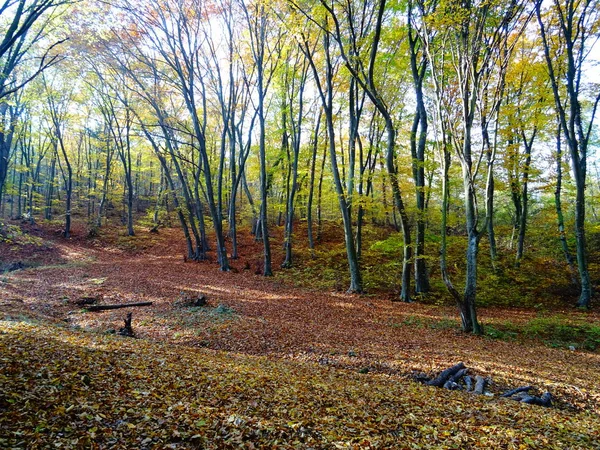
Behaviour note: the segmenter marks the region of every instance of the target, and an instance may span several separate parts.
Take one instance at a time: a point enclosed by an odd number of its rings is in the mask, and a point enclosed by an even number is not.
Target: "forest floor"
[[[25,234],[15,232],[0,245],[0,263],[4,271],[0,280],[0,448],[509,448],[600,448],[600,353],[592,347],[560,346],[513,332],[498,331],[507,323],[517,330],[548,322],[558,326],[600,325],[598,311],[540,311],[533,309],[483,308],[480,313],[483,324],[502,336],[469,336],[460,332],[455,307],[392,302],[384,295],[359,296],[323,290],[317,282],[301,286],[280,275],[269,279],[255,273],[261,248],[248,234],[241,234],[241,258],[232,262],[233,272],[222,273],[214,262],[185,262],[180,231],[161,229],[157,235],[141,229],[136,237],[126,237],[114,228],[91,240],[81,227],[70,240],[61,239],[58,228],[48,225],[22,226]],[[420,373],[432,375],[462,360],[476,374],[492,378],[491,396],[479,396],[424,386],[413,380]],[[498,398],[504,390],[525,385],[535,386],[538,393],[550,391],[556,400],[550,409]],[[153,306],[90,313],[75,303],[83,297],[98,297],[103,304],[151,301]],[[116,335],[127,312],[132,312],[136,340]],[[185,299],[206,295],[208,306],[189,307]]]

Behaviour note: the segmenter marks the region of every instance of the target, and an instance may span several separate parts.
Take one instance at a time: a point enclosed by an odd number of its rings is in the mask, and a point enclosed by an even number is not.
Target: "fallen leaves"
[[[23,448],[45,447],[51,444],[64,448],[265,448],[388,448],[392,446],[410,448],[589,448],[600,445],[599,417],[593,413],[546,410],[505,400],[498,401],[409,383],[384,375],[362,375],[303,363],[232,354],[204,349],[197,350],[140,340],[131,341],[116,337],[74,331],[59,327],[2,321],[0,325],[0,409],[0,446]]]
[[[265,279],[242,270],[239,274],[220,272],[214,263],[184,263],[174,250],[180,244],[178,231],[164,230],[142,253],[129,254],[99,245],[97,249],[78,239],[53,243],[56,261],[46,254],[45,266],[10,272],[0,288],[2,316],[17,317],[0,323],[0,447],[35,448],[54,445],[64,448],[406,448],[592,448],[600,445],[599,429],[600,395],[597,384],[600,354],[551,348],[535,342],[504,342],[459,334],[451,309],[426,305],[393,303],[376,297],[366,298],[291,287],[276,279]],[[556,394],[558,409],[550,411],[504,399],[492,399],[425,387],[408,380],[414,372],[433,375],[459,359],[496,383],[490,388],[497,394],[514,386],[530,384]],[[135,309],[133,327],[139,339],[130,341],[105,332],[119,328],[127,311],[86,312],[72,302],[85,296],[101,296],[106,303],[153,302],[151,307]],[[535,318],[535,311],[483,310],[484,321],[526,323]],[[207,294],[208,306],[190,307],[178,301],[182,291],[191,295]],[[242,243],[248,255],[254,242]],[[597,316],[587,315],[577,320],[596,320]]]

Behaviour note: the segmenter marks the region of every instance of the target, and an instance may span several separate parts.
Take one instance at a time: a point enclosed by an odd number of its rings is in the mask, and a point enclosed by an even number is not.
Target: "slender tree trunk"
[[[21,220],[22,216],[22,202],[23,204],[22,197],[23,174],[22,171],[19,171],[17,197],[18,202],[17,205],[17,219]],[[20,155],[19,166],[23,166],[23,157],[22,152]],[[15,169],[16,171],[16,166]]]
[[[318,149],[318,139],[320,127],[322,113],[320,110],[317,114],[317,120],[315,125],[312,146],[312,155],[310,165],[310,173],[309,192],[307,206],[307,217],[308,239],[309,247],[314,257],[314,247],[313,224],[312,208],[314,195],[316,162]]]
[[[271,257],[268,226],[268,208],[267,204],[268,196],[267,181],[266,158],[266,137],[264,107],[264,86],[262,60],[258,65],[258,84],[259,90],[258,95],[259,115],[259,148],[260,170],[260,192],[261,196],[260,219],[261,234],[263,243],[263,253],[264,259],[263,276],[272,276]]]
[[[105,168],[103,182],[102,193],[102,197],[98,209],[98,213],[96,223],[97,227],[102,227],[102,220],[105,210],[108,192],[108,187],[110,176],[112,153],[111,153],[108,141],[107,142],[107,151],[105,163]]]
[[[495,147],[492,146],[488,129],[489,124],[487,116],[482,113],[481,123],[483,143],[483,147],[485,150],[487,163],[486,192],[486,218],[487,232],[490,248],[490,255],[492,266],[496,271],[497,248],[494,225],[494,206],[495,184],[493,169],[495,157]],[[484,104],[487,104],[487,97]]]
[[[174,205],[185,237],[188,259],[193,260],[197,254],[194,250],[190,233],[189,228],[182,210],[174,183],[172,178],[166,161],[164,157],[158,153],[157,149],[155,149],[161,163],[166,180],[170,188],[172,195]]]
[[[134,188],[132,180],[131,172],[126,173],[127,197],[127,230],[129,236],[134,236],[135,234],[133,226],[133,217],[134,195]]]
[[[591,128],[600,98],[600,94],[596,97],[589,125],[584,126],[579,95],[580,91],[581,70],[587,51],[584,40],[588,35],[586,31],[593,10],[587,2],[580,8],[577,2],[569,0],[564,7],[557,4],[554,12],[559,15],[561,26],[557,28],[561,42],[561,49],[565,57],[566,69],[563,77],[557,78],[556,61],[550,53],[550,46],[546,33],[546,26],[542,18],[542,1],[535,2],[535,9],[541,36],[558,117],[561,125],[559,129],[564,134],[571,158],[571,162],[576,188],[575,221],[576,253],[581,292],[577,303],[578,307],[589,308],[592,295],[592,287],[589,273],[585,229],[585,195],[588,148]],[[563,84],[565,89],[561,91]]]
[[[134,236],[135,234],[133,226],[133,217],[134,195],[134,186],[132,176],[131,145],[130,138],[131,120],[130,113],[131,115],[130,109],[128,104],[126,104],[125,133],[126,131],[125,140],[126,149],[121,149],[127,151],[123,156],[123,161],[125,168],[125,174],[127,186],[127,228],[129,236]]]
[[[171,157],[171,161],[176,171],[179,181],[180,179],[181,188],[185,202],[185,208],[187,211],[187,220],[195,241],[195,250],[191,259],[197,260],[201,260],[206,258],[204,251],[204,247],[201,234],[199,233],[194,214],[194,200],[191,195],[188,181],[175,154],[173,149],[170,144],[166,144]]]
[[[352,219],[350,215],[350,210],[340,175],[337,158],[333,114],[333,69],[330,51],[330,36],[326,32],[323,37],[323,45],[325,57],[325,87],[322,86],[320,75],[317,69],[312,55],[306,43],[306,47],[303,51],[309,60],[321,99],[326,121],[331,168],[333,175],[335,188],[342,216],[344,232],[346,252],[350,275],[350,284],[348,292],[353,293],[361,293],[363,288],[359,264],[357,256],[352,227]]]
[[[297,118],[291,117],[293,129],[292,149],[293,147],[292,176],[291,185],[288,196],[286,211],[287,211],[284,247],[285,247],[285,259],[281,267],[288,268],[292,266],[292,241],[294,213],[295,199],[298,181],[298,162],[301,144],[302,126],[302,120],[304,112],[303,106],[304,88],[304,82],[306,78],[306,72],[304,68],[300,89],[298,93],[299,99]],[[294,99],[290,99],[290,108],[292,108],[291,103]],[[290,112],[293,113],[292,109]]]
[[[155,227],[159,225],[159,216],[161,201],[163,197],[164,186],[165,182],[164,168],[161,163],[159,181],[159,188],[157,193],[155,206],[153,216],[153,222],[152,222]]]
[[[231,185],[231,192],[229,202],[228,218],[229,230],[229,235],[232,240],[232,259],[238,259],[239,257],[238,251],[237,234],[236,209],[236,204],[239,182],[239,177],[236,171],[236,167],[237,163],[236,158],[236,149],[235,132],[230,126],[230,136],[229,141],[230,149],[230,153],[229,157],[230,161]]]
[[[577,255],[577,259],[580,277],[581,287],[581,293],[576,306],[583,308],[589,308],[592,294],[592,287],[588,267],[587,248],[585,230],[585,177],[576,177],[576,205],[575,228]]]
[[[162,155],[161,150],[158,146],[155,140],[146,127],[142,123],[142,131],[150,143],[161,165],[167,186],[170,190],[173,198],[173,202],[181,225],[183,230],[186,242],[187,254],[188,259],[192,260],[196,257],[196,253],[194,250],[191,237],[187,223],[184,215],[182,206],[179,201],[175,184],[172,178],[166,158]],[[164,136],[167,140],[168,134]],[[167,206],[167,213],[168,211],[168,204]]]
[[[321,163],[317,193],[317,233],[316,238],[319,243],[322,238],[323,221],[322,220],[322,200],[323,182],[327,151],[327,147],[325,147]]]
[[[463,328],[464,332],[472,332],[475,334],[482,334],[483,330],[477,319],[475,303],[476,299],[477,285],[478,248],[481,235],[477,228],[477,223],[478,219],[477,215],[475,187],[471,177],[472,170],[471,153],[471,130],[468,123],[465,128],[463,150],[465,157],[462,161],[463,180],[465,201],[465,208],[467,231],[467,243],[465,288],[462,301],[459,306]]]
[[[441,222],[440,266],[440,269],[443,281],[451,295],[459,307],[461,314],[462,321],[462,307],[463,299],[452,283],[449,276],[447,265],[447,220],[449,208],[449,173],[451,157],[447,142],[444,137],[442,145],[443,146],[442,163],[442,199]],[[465,324],[463,320],[463,329]]]
[[[65,184],[65,225],[63,235],[66,238],[70,238],[71,234],[71,214],[72,192],[72,182],[73,174],[71,165],[66,154],[63,144],[61,143],[61,148],[65,161],[67,173]]]
[[[392,188],[392,192],[394,200],[394,204],[400,216],[400,225],[403,237],[403,258],[402,281],[400,300],[406,302],[411,301],[410,289],[411,279],[411,262],[412,255],[411,234],[408,216],[402,198],[398,180],[397,169],[395,163],[395,140],[396,132],[390,117],[386,117],[387,147],[386,165]]]
[[[337,161],[335,147],[335,137],[333,123],[333,117],[331,109],[326,108],[325,113],[328,130],[329,146],[330,160],[334,178],[334,182],[342,215],[347,257],[349,266],[350,276],[350,285],[348,291],[350,293],[358,293],[362,292],[362,277],[361,277],[352,228],[352,222],[349,210],[344,193],[342,183],[337,165]]]
[[[522,211],[520,217],[518,241],[517,242],[517,249],[515,265],[519,268],[524,252],[524,243],[525,239],[528,215],[528,186],[532,149],[534,139],[536,134],[535,128],[533,134],[530,140],[527,140],[523,134],[523,143],[525,147],[525,157],[526,155],[525,163],[522,174],[522,190],[521,194],[522,202]]]
[[[574,260],[569,248],[566,236],[564,220],[564,215],[562,209],[562,203],[561,199],[562,189],[562,154],[561,133],[560,129],[561,125],[559,120],[557,125],[556,142],[556,168],[557,172],[556,179],[556,185],[554,194],[557,217],[558,232],[562,250],[571,275],[571,278],[574,285],[578,285],[578,281],[574,274],[575,274],[576,270],[574,266]]]
[[[414,264],[415,268],[415,294],[425,294],[429,292],[430,286],[425,257],[426,202],[425,171],[425,151],[428,127],[427,113],[424,102],[423,83],[426,73],[427,59],[420,44],[420,39],[417,35],[413,34],[412,1],[408,3],[408,36],[410,51],[411,70],[417,105],[410,138],[411,153],[413,161],[413,176],[415,183],[417,212],[416,229],[415,256]],[[417,130],[419,132],[417,143]]]
[[[52,202],[54,194],[53,192],[55,175],[56,169],[56,152],[54,152],[51,162],[50,167],[50,171],[47,183],[47,190],[45,206],[45,211],[44,216],[46,220],[52,220]]]
[[[197,246],[197,254],[199,260],[206,260],[206,253],[211,249],[207,237],[205,220],[204,215],[204,205],[200,196],[200,167],[198,167],[194,181],[194,196],[196,217],[198,222],[199,236],[200,242]]]

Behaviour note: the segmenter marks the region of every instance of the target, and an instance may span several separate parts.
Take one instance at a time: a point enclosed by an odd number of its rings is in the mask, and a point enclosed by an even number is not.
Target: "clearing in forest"
[[[461,334],[454,307],[393,302],[378,296],[357,296],[292,285],[280,277],[267,278],[254,274],[254,252],[261,249],[243,234],[244,258],[233,262],[234,272],[222,273],[214,262],[184,263],[179,231],[171,230],[114,240],[74,238],[67,241],[52,234],[46,226],[29,229],[30,243],[19,246],[2,243],[2,264],[22,263],[3,274],[0,289],[0,448],[265,448],[594,448],[600,446],[600,390],[598,383],[600,356],[597,351],[550,345],[525,333],[532,325],[563,317],[559,312],[490,308],[481,310],[482,322],[498,332],[506,322],[525,332],[482,337]],[[423,373],[431,376],[461,360],[475,373],[492,379],[488,397],[425,386],[416,381]],[[551,409],[498,398],[503,391],[523,385],[534,385],[536,393],[551,392],[555,400]],[[80,302],[86,298],[101,304],[152,302],[151,306],[88,313]],[[568,312],[574,323],[598,323],[598,313]],[[132,327],[137,340],[118,335],[127,312],[132,312]],[[209,301],[206,306],[190,306],[190,302],[203,294]]]

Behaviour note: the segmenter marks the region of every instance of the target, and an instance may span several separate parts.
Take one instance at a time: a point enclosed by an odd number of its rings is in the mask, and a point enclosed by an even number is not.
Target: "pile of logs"
[[[491,384],[491,380],[478,375],[472,376],[468,374],[470,370],[461,362],[453,366],[444,370],[437,376],[431,379],[425,378],[420,379],[428,385],[453,390],[461,390],[480,395],[492,395],[486,392],[486,388]],[[552,406],[552,397],[550,393],[546,392],[539,397],[527,394],[533,387],[531,386],[525,386],[509,390],[500,395],[500,397],[507,398],[524,403],[548,407]]]

